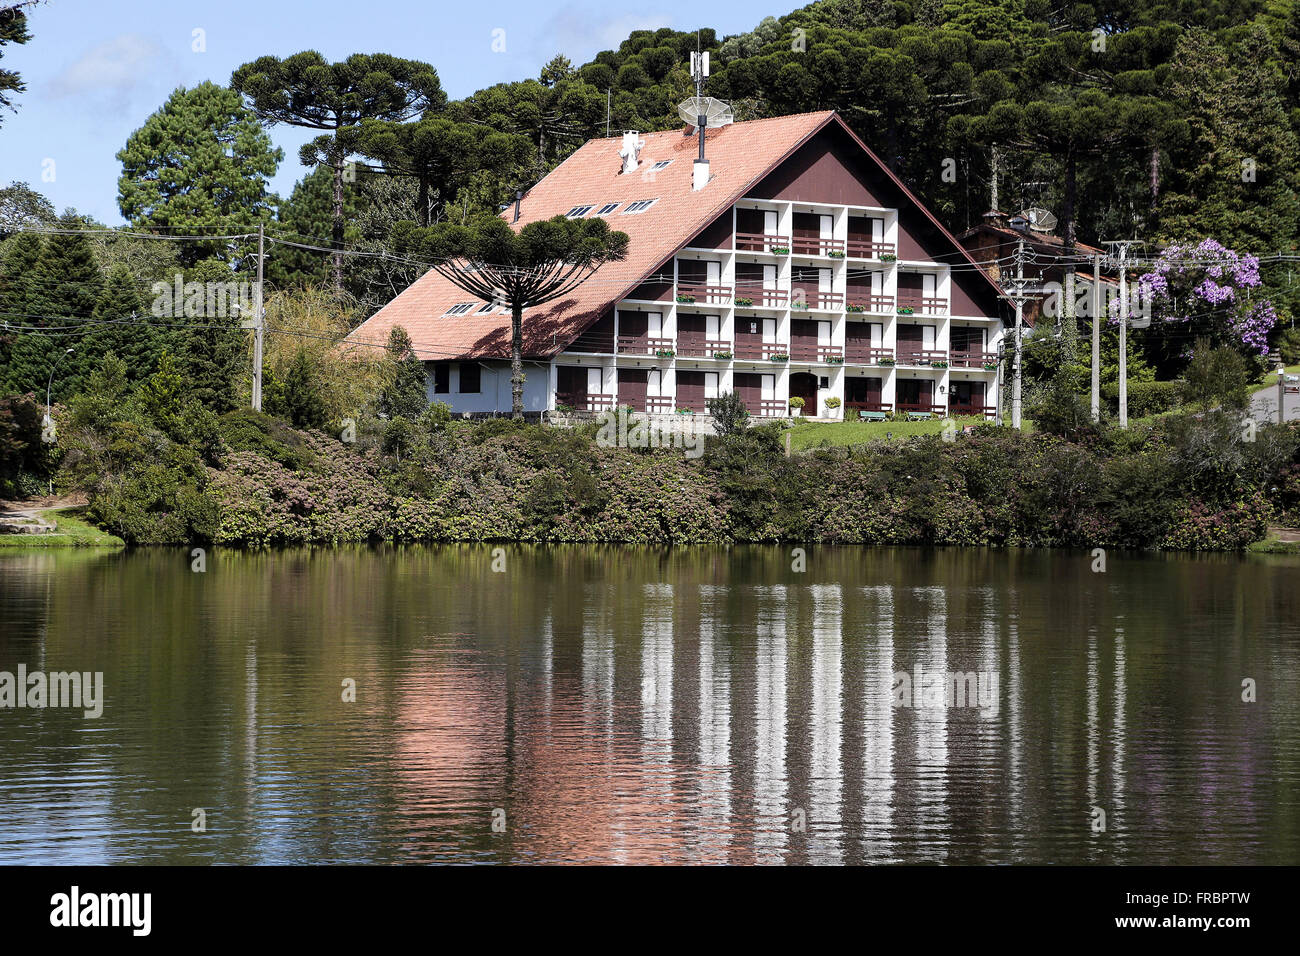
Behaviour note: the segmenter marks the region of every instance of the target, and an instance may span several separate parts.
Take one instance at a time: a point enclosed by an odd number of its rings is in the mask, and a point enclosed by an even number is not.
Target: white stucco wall
[[[450,363],[449,389],[448,393],[434,393],[433,363],[426,363],[426,392],[430,402],[440,402],[449,406],[453,412],[509,412],[511,408],[510,366],[508,362],[481,361],[480,391],[476,393],[460,393],[460,363]],[[524,362],[524,404],[527,411],[546,410],[551,390],[549,365],[532,362]]]

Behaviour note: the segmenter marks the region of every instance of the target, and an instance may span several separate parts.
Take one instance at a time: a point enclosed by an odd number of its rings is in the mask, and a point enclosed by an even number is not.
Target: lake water
[[[103,714],[88,719],[80,709],[0,708],[0,863],[515,862],[1300,863],[1300,558],[1109,555],[1104,574],[1085,552],[808,548],[803,572],[789,548],[655,550],[639,548],[449,546],[208,554],[205,572],[193,572],[188,551],[0,553],[0,670],[104,672]],[[929,681],[951,673],[970,675],[969,697],[935,692]]]

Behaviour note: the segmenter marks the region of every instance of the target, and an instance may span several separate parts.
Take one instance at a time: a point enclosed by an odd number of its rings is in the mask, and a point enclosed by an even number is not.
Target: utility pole
[[[254,411],[262,412],[262,380],[264,317],[263,296],[264,260],[264,224],[259,224],[258,238],[257,271],[254,306],[254,326],[255,336],[254,341],[252,407]]]
[[[1093,258],[1093,280],[1091,300],[1092,324],[1091,349],[1091,417],[1094,422],[1099,421],[1100,413],[1100,346],[1101,256],[1097,253]]]
[[[1285,396],[1285,369],[1283,365],[1279,363],[1277,370],[1277,388],[1278,410],[1278,424],[1282,426],[1285,422],[1284,406]]]
[[[1015,323],[1013,340],[1011,422],[1012,427],[1018,429],[1022,427],[1021,417],[1022,411],[1022,349],[1023,305],[1030,298],[1027,294],[1028,281],[1024,275],[1024,263],[1026,259],[1024,241],[1019,240],[1015,254],[1016,276],[1010,283],[1014,291],[1004,296],[1015,305]]]

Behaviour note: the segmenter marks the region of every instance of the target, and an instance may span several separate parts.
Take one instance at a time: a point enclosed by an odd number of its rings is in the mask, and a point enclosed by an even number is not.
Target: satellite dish
[[[1040,207],[1031,207],[1022,211],[1022,216],[1027,220],[1032,231],[1047,233],[1052,233],[1058,222],[1057,217],[1048,210]]]
[[[699,126],[700,116],[704,117],[703,127],[708,128],[717,128],[734,123],[734,118],[730,104],[709,96],[695,96],[684,100],[678,107],[679,117],[689,126]]]

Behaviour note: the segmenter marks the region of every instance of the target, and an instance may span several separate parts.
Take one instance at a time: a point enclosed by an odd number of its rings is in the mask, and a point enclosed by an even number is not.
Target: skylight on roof
[[[594,204],[589,204],[572,207],[566,214],[567,218],[581,218],[594,208]]]
[[[656,171],[665,169],[671,164],[672,160],[662,160],[655,163],[651,168],[652,171]]]
[[[475,301],[456,303],[443,314],[447,316],[467,314],[476,305]]]
[[[649,199],[647,200],[641,200],[632,202],[623,210],[623,214],[630,214],[643,212],[656,202],[658,199]]]
[[[601,216],[609,215],[618,209],[622,202],[611,202],[603,205],[596,211],[596,215]]]

